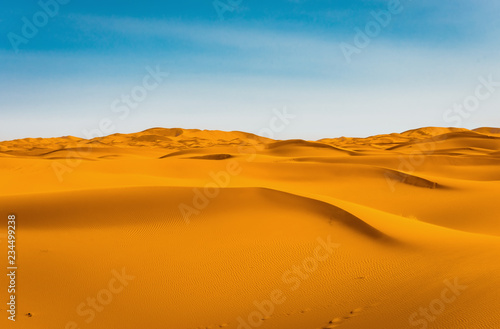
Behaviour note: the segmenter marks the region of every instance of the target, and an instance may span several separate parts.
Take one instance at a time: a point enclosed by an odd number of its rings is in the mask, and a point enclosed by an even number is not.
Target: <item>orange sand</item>
[[[17,281],[17,322],[8,321],[6,309],[8,277],[0,277],[0,327],[29,329],[112,328],[128,329],[263,328],[279,329],[352,328],[500,328],[499,296],[500,210],[498,199],[500,188],[500,129],[423,128],[402,133],[363,138],[324,139],[314,142],[298,140],[276,141],[246,133],[155,128],[137,134],[119,134],[88,140],[71,137],[0,142],[0,195],[2,266],[6,267],[6,226],[8,213],[17,215],[18,276]]]

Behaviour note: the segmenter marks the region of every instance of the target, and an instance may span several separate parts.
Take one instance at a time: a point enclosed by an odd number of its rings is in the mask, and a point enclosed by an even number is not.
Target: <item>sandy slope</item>
[[[500,291],[498,256],[500,249],[500,213],[497,198],[500,187],[500,135],[495,127],[478,129],[428,128],[368,138],[337,138],[311,142],[298,140],[275,141],[246,133],[154,128],[137,134],[109,136],[88,141],[72,137],[53,139],[29,139],[0,143],[0,212],[5,219],[12,212],[18,217],[18,317],[15,325],[8,321],[3,302],[1,328],[245,328],[451,328],[500,328],[498,296]],[[8,287],[7,277],[0,277],[0,287]],[[5,235],[0,235],[2,247],[6,251]],[[0,288],[2,299],[6,300],[5,288]]]

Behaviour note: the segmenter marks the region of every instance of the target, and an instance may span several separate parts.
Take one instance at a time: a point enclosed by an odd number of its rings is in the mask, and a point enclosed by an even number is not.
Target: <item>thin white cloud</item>
[[[161,51],[145,54],[133,53],[133,59],[118,51],[103,54],[98,52],[27,52],[19,56],[0,51],[0,58],[16,71],[2,73],[7,81],[0,92],[0,108],[9,110],[9,118],[0,122],[1,139],[31,135],[34,126],[43,127],[44,116],[50,131],[38,135],[52,136],[71,134],[80,135],[82,129],[91,129],[96,122],[108,115],[111,101],[130,89],[140,79],[145,63],[152,65],[160,64],[172,73],[167,86],[144,103],[136,116],[119,128],[125,131],[141,130],[153,125],[256,131],[260,128],[258,120],[265,121],[267,113],[276,107],[287,106],[302,118],[284,138],[319,138],[396,131],[426,125],[443,125],[442,112],[473,92],[479,76],[493,75],[500,81],[500,68],[496,43],[475,48],[467,44],[458,44],[454,47],[432,47],[415,41],[387,40],[383,32],[348,65],[339,50],[339,42],[352,40],[353,34],[318,33],[258,27],[156,20],[76,16],[71,19],[81,29],[90,33],[118,35],[124,38],[138,39],[145,38],[185,41],[203,47],[212,47],[207,51],[179,51],[169,54]],[[34,69],[59,70],[61,66],[79,69],[50,85],[36,77],[13,87],[14,78]],[[494,97],[466,125],[486,125],[498,112],[498,97]],[[22,96],[26,88],[37,89],[40,93],[31,93],[29,98]],[[31,124],[22,124],[23,120],[33,120]],[[42,114],[26,117],[31,112]],[[30,70],[23,69],[28,61]],[[57,74],[47,73],[56,80]],[[115,76],[109,72],[122,72]],[[220,69],[216,64],[225,65]]]

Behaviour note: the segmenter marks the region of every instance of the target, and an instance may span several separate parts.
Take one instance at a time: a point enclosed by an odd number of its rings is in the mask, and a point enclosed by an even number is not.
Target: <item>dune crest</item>
[[[500,235],[498,196],[500,189],[500,136],[498,128],[465,129],[430,127],[364,138],[327,138],[317,141],[269,139],[246,133],[173,128],[154,128],[132,134],[115,134],[88,140],[72,137],[0,141],[0,209],[3,214],[15,213],[19,220],[18,245],[22,278],[17,296],[20,316],[16,325],[24,329],[83,327],[102,329],[170,328],[183,329],[208,328],[247,329],[251,328],[296,329],[306,328],[389,329],[411,328],[427,319],[418,312],[444,306],[433,314],[429,327],[448,329],[464,328],[471,329],[496,328],[500,321],[497,302]],[[116,276],[130,279],[107,305],[107,291]],[[87,304],[89,298],[103,307],[98,311]],[[0,276],[0,286],[8,287],[8,276]],[[10,328],[5,316],[1,318],[0,327]],[[93,309],[96,318],[86,323]]]

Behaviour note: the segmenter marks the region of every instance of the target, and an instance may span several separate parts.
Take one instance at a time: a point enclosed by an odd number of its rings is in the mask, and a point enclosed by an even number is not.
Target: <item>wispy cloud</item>
[[[58,31],[48,42],[43,34],[19,55],[7,50],[0,50],[1,65],[0,78],[0,105],[6,118],[0,121],[2,133],[19,137],[27,134],[17,129],[28,114],[40,123],[44,116],[57,119],[46,135],[68,134],[71,129],[77,133],[107,113],[112,100],[138,82],[146,65],[159,65],[172,73],[165,87],[143,104],[140,115],[119,129],[126,131],[138,130],[153,125],[246,130],[251,131],[271,108],[287,106],[304,119],[298,120],[292,137],[312,138],[330,136],[329,127],[334,127],[344,135],[363,135],[363,131],[380,132],[433,124],[442,125],[442,111],[470,93],[479,76],[491,74],[500,79],[498,56],[500,45],[495,40],[498,22],[491,20],[491,7],[480,1],[473,10],[471,1],[461,0],[454,5],[450,2],[436,4],[411,1],[412,7],[393,20],[351,63],[347,64],[339,46],[340,42],[352,42],[355,34],[353,27],[363,28],[370,16],[370,10],[384,8],[388,1],[370,2],[370,9],[362,12],[348,1],[322,12],[309,1],[294,4],[293,19],[272,19],[254,18],[220,21],[197,19],[98,15],[79,12],[61,15],[51,28]],[[498,99],[492,98],[469,124],[480,124],[496,116]],[[473,38],[479,31],[486,32],[479,38]],[[473,26],[471,21],[481,22]]]

